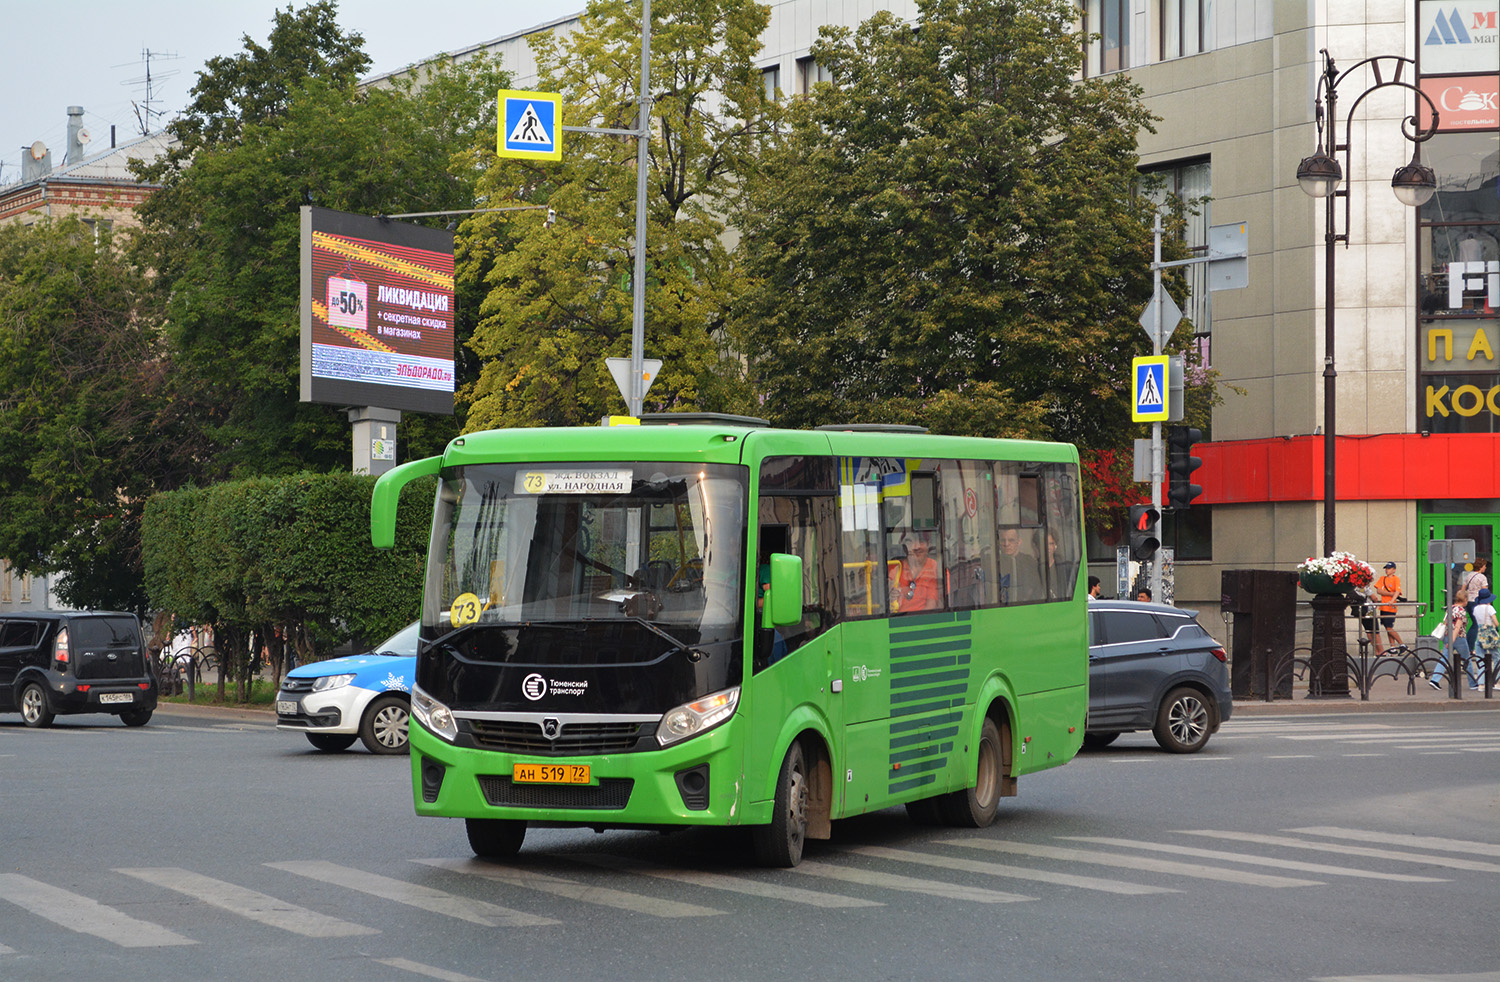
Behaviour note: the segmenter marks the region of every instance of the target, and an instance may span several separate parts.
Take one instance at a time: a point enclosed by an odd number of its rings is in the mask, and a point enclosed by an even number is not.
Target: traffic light
[[[1153,557],[1161,544],[1155,532],[1160,515],[1157,509],[1148,504],[1131,505],[1130,514],[1130,549],[1131,557],[1139,561],[1148,561]]]
[[[1192,446],[1202,440],[1202,431],[1196,428],[1183,426],[1173,426],[1168,428],[1167,442],[1168,446],[1168,456],[1167,469],[1169,481],[1167,505],[1174,510],[1183,511],[1190,509],[1192,500],[1203,492],[1201,486],[1191,483],[1191,473],[1201,466],[1202,460],[1191,455]]]

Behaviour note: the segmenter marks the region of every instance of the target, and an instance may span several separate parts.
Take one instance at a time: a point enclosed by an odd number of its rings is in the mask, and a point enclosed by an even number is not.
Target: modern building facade
[[[1190,197],[1206,199],[1189,241],[1202,247],[1209,224],[1248,223],[1249,287],[1209,294],[1197,277],[1193,296],[1177,299],[1210,363],[1227,385],[1195,478],[1206,489],[1191,511],[1166,520],[1164,542],[1175,549],[1176,598],[1182,603],[1213,608],[1221,596],[1221,571],[1236,568],[1289,568],[1323,550],[1325,371],[1334,371],[1336,547],[1379,565],[1394,560],[1412,599],[1441,597],[1425,547],[1432,538],[1474,538],[1479,555],[1493,556],[1500,527],[1500,187],[1500,0],[1082,0],[1079,21],[1093,34],[1084,74],[1130,73],[1159,122],[1156,133],[1141,133],[1142,165]],[[855,26],[881,8],[914,21],[914,0],[773,0],[760,61],[768,90],[794,96],[826,77],[809,52],[821,25]],[[1298,162],[1331,138],[1349,169],[1335,203],[1334,288],[1326,290],[1325,202],[1306,195],[1297,182]],[[1421,143],[1420,158],[1436,172],[1438,191],[1426,205],[1409,209],[1393,194],[1390,176],[1414,155],[1410,135],[1433,129],[1410,85],[1421,89],[1438,109],[1437,133]],[[498,52],[523,90],[537,81],[527,38],[544,30],[579,30],[578,18],[566,18],[453,53]],[[1319,123],[1320,81],[1327,57],[1338,71],[1336,118]],[[1114,583],[1112,550],[1097,542],[1094,571]],[[1325,338],[1329,303],[1334,313],[1332,364]]]

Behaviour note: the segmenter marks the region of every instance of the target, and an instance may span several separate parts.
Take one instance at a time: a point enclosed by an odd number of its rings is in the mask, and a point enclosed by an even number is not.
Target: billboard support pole
[[[398,425],[401,417],[401,411],[375,407],[364,406],[347,409],[348,417],[352,424],[353,473],[364,473],[377,477],[394,468],[396,462],[395,451]]]
[[[642,34],[637,145],[637,170],[635,250],[631,352],[631,377],[628,405],[629,415],[639,417],[642,411],[644,392],[642,385],[643,361],[647,223],[647,176],[649,153],[651,0],[642,0]]]

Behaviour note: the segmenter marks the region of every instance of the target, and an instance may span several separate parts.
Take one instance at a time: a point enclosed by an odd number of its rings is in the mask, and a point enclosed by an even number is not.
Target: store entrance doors
[[[1411,581],[1415,582],[1418,592],[1415,599],[1426,604],[1420,622],[1421,632],[1427,634],[1442,620],[1442,609],[1445,599],[1451,596],[1457,574],[1454,570],[1447,570],[1449,582],[1444,584],[1442,568],[1426,563],[1427,543],[1435,539],[1472,539],[1475,544],[1475,557],[1487,557],[1494,561],[1496,544],[1500,539],[1500,514],[1474,513],[1420,513],[1418,551],[1415,567],[1411,572]]]

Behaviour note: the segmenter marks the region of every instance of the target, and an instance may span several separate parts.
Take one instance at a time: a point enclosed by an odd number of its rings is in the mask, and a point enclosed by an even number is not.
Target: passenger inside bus
[[[932,541],[926,533],[914,532],[903,537],[905,556],[890,580],[890,608],[893,613],[902,613],[943,609],[942,581],[938,562],[932,555]]]
[[[1001,530],[1001,554],[998,558],[998,572],[1001,589],[1001,602],[1007,604],[1025,603],[1043,599],[1043,588],[1038,563],[1034,555],[1022,549],[1022,529],[1014,527],[1008,527]]]

